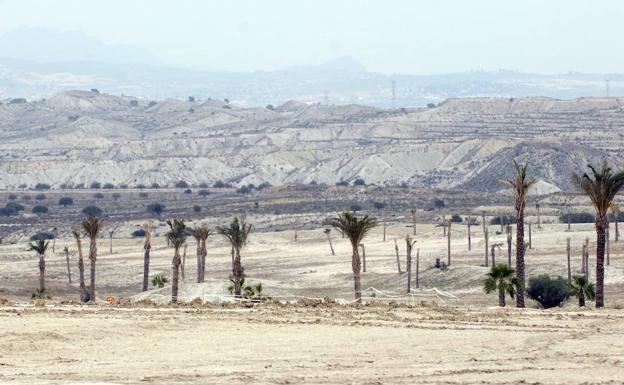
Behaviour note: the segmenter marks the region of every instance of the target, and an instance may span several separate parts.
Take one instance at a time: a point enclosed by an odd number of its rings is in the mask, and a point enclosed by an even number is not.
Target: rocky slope
[[[183,179],[190,183],[228,181],[237,185],[266,182],[274,185],[312,182],[332,184],[342,180],[350,182],[359,177],[370,183],[394,185],[404,183],[435,188],[486,191],[501,189],[496,180],[509,175],[511,158],[529,159],[532,172],[541,179],[538,190],[543,193],[570,188],[570,175],[588,163],[607,159],[620,167],[624,129],[624,98],[585,98],[570,100],[543,98],[510,99],[490,98],[451,99],[434,108],[389,110],[356,105],[330,106],[289,102],[274,109],[241,107],[221,100],[182,101],[173,99],[157,101],[85,91],[68,91],[44,100],[22,103],[3,100],[0,109],[0,188],[9,188],[41,182],[53,185],[99,182],[130,185],[158,183],[164,185]]]

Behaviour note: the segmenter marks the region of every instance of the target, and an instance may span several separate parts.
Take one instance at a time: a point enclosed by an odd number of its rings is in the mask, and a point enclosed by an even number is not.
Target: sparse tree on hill
[[[45,292],[45,254],[49,245],[49,241],[42,239],[40,239],[29,243],[29,250],[35,251],[39,258],[39,295],[43,295]]]
[[[193,228],[192,233],[196,241],[197,245],[197,282],[200,283],[204,282],[205,276],[205,263],[207,252],[206,241],[209,235],[212,234],[212,230],[204,225],[200,225]]]
[[[484,291],[488,294],[497,291],[498,293],[500,307],[505,307],[505,299],[507,294],[513,299],[517,289],[520,285],[518,278],[514,276],[515,270],[506,264],[497,264],[492,267],[484,282]]]
[[[524,232],[524,212],[529,189],[536,183],[536,179],[527,179],[527,172],[528,164],[520,165],[514,159],[514,164],[516,176],[512,179],[508,179],[501,181],[512,188],[514,194],[515,208],[517,215],[516,242],[516,272],[519,285],[517,289],[516,306],[521,308],[525,307],[525,264],[524,257],[525,253]]]
[[[216,231],[227,239],[230,243],[234,252],[233,270],[231,279],[233,283],[235,296],[240,297],[241,295],[241,287],[243,278],[243,270],[241,262],[241,257],[240,250],[246,245],[252,226],[251,224],[246,224],[244,218],[235,217],[229,226],[220,226],[216,228]]]
[[[363,239],[377,224],[377,220],[366,215],[360,217],[348,212],[344,212],[336,217],[330,220],[330,224],[349,238],[352,246],[352,268],[354,280],[355,298],[358,303],[361,303],[361,298],[362,294],[361,289],[361,278],[360,280],[361,266],[358,247]]]
[[[102,221],[95,216],[89,216],[86,220],[82,222],[82,228],[85,235],[89,237],[90,241],[89,257],[90,263],[90,301],[95,303],[96,283],[96,271],[97,249],[97,237],[103,225]]]
[[[586,299],[589,300],[595,300],[595,289],[594,284],[589,282],[585,276],[575,276],[571,285],[572,289],[574,293],[577,297],[579,301],[579,307],[584,307]]]
[[[596,211],[595,227],[597,236],[596,253],[596,308],[604,307],[604,266],[606,227],[608,226],[607,217],[607,212],[615,197],[618,192],[624,185],[624,172],[613,173],[611,169],[605,161],[601,169],[597,169],[588,164],[591,174],[585,173],[581,175],[576,174],[572,177],[575,182],[586,194],[592,202]]]
[[[81,302],[89,302],[89,294],[87,293],[84,276],[84,264],[80,231],[76,229],[72,230],[72,234],[76,240],[78,253],[79,282],[80,294]]]
[[[182,219],[173,219],[166,222],[170,230],[165,235],[168,245],[174,248],[174,255],[172,261],[172,302],[177,304],[178,298],[179,273],[181,262],[180,250],[186,243],[187,229],[186,225]]]

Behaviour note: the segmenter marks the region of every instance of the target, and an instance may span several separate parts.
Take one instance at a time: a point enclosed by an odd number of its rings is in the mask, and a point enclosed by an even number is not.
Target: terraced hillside
[[[32,186],[40,182],[54,186],[88,184],[95,181],[130,186],[155,183],[168,186],[181,179],[193,183],[224,181],[239,185],[267,182],[273,185],[316,182],[330,184],[362,178],[368,183],[387,185],[407,184],[418,187],[488,191],[500,189],[497,179],[504,176],[512,157],[528,159],[540,180],[538,192],[545,193],[570,188],[570,174],[587,164],[607,159],[622,166],[622,137],[624,133],[624,98],[585,98],[565,101],[546,98],[509,99],[495,98],[450,99],[433,108],[388,110],[356,105],[325,106],[290,102],[274,108],[244,108],[219,100],[184,101],[176,100],[153,101],[86,91],[69,91],[44,100],[21,103],[5,99],[0,106],[0,188],[13,188],[24,184]]]

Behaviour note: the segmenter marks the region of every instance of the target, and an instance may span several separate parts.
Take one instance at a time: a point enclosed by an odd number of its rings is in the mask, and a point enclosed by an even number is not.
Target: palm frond
[[[246,223],[244,218],[235,217],[229,226],[220,226],[216,227],[216,232],[225,237],[231,244],[231,245],[237,249],[240,249],[246,245],[248,238],[252,228],[252,225]]]
[[[177,249],[181,248],[185,244],[187,235],[187,227],[184,220],[175,218],[166,222],[169,227],[169,231],[165,234],[165,238],[168,244],[173,247]]]
[[[42,239],[36,241],[28,243],[29,249],[29,250],[34,251],[39,255],[43,255],[45,254],[49,244],[49,241],[46,241]]]
[[[330,219],[329,224],[336,229],[349,238],[353,246],[357,247],[361,241],[372,229],[376,227],[378,223],[376,219],[366,215],[359,217],[349,212],[344,212],[335,217]]]

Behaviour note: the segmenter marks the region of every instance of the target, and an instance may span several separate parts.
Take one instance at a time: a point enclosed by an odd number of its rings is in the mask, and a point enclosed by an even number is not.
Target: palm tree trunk
[[[97,248],[97,241],[96,237],[90,237],[90,253],[89,257],[90,261],[90,301],[95,303],[96,299],[95,300],[96,286],[96,270]]]
[[[488,244],[489,239],[488,238],[488,230],[489,229],[485,228],[484,236],[485,242],[485,266],[488,267],[488,261],[489,257],[488,255],[489,251]]]
[[[508,262],[508,266],[512,267],[512,257],[511,259],[512,251],[512,230],[511,225],[507,225],[506,229],[507,233],[507,246]]]
[[[495,250],[496,246],[494,245],[493,244],[490,251],[491,255],[491,262],[492,266],[494,266],[496,265],[495,256]]]
[[[471,219],[469,215],[468,217],[467,230],[468,246],[468,250],[471,251],[471,222],[470,224]]]
[[[619,235],[618,222],[618,218],[616,214],[615,219],[615,242],[618,242],[619,240]]]
[[[605,248],[606,250],[606,265],[609,266],[610,264],[610,232],[609,225],[607,222],[606,233],[606,244]]]
[[[605,245],[605,238],[606,218],[597,218],[596,223],[597,240],[596,251],[596,308],[604,307],[604,267]]]
[[[355,299],[358,304],[362,302],[361,298],[362,296],[361,288],[360,265],[360,258],[357,243],[352,246],[352,267],[354,282]]]
[[[450,219],[448,222],[447,241],[447,266],[450,266],[451,264],[451,226],[452,222]]]
[[[327,237],[329,244],[332,255],[335,256],[335,252],[333,246],[330,235],[331,234],[327,233]]]
[[[182,266],[181,273],[182,279],[184,282],[185,278],[185,266],[186,256],[187,246],[185,243],[183,247],[184,247],[182,259]]]
[[[174,256],[172,262],[172,302],[177,304],[178,298],[179,274],[181,260],[178,247],[174,252]]]
[[[40,274],[39,279],[39,290],[42,295],[45,291],[45,263],[44,256],[45,255],[41,254],[39,260],[39,270]]]
[[[206,239],[202,240],[202,246],[201,265],[201,281],[199,282],[203,283],[205,280],[205,270],[207,253],[206,240],[204,240]]]
[[[110,254],[112,255],[113,253],[113,234],[111,231],[110,236],[109,253]]]
[[[241,297],[241,283],[243,276],[241,261],[240,250],[241,249],[235,248],[234,269],[233,268],[234,284],[234,293],[236,297]]]
[[[231,248],[231,257],[232,269],[234,275],[235,265],[235,250],[233,246]]]
[[[580,288],[579,293],[579,307],[584,307],[585,305],[585,301],[584,288]]]
[[[504,307],[506,306],[505,299],[505,292],[504,288],[500,287],[499,288],[499,305],[500,307]],[[500,286],[500,283],[499,284]]]
[[[516,297],[516,307],[521,308],[525,308],[525,263],[524,258],[525,254],[524,235],[524,205],[519,205],[517,212],[516,246],[516,271],[519,284]]]
[[[528,247],[530,249],[532,249],[532,237],[531,224],[529,221],[528,226],[528,234],[529,238]]]
[[[360,244],[360,246],[362,249],[362,272],[366,272],[366,257],[365,248],[364,244]]]
[[[148,291],[149,281],[150,258],[151,248],[151,233],[146,232],[146,238],[144,246],[144,265],[143,278],[142,291]]]
[[[412,241],[411,237],[407,236],[406,237],[405,239],[406,243],[406,258],[407,264],[406,268],[407,272],[407,293],[409,294],[411,291],[411,282],[412,260],[411,254],[412,248]]]
[[[383,242],[386,242],[386,227],[387,219],[386,214],[384,211],[383,218]]]
[[[69,249],[67,248],[65,248],[66,257],[66,261],[68,277],[69,284],[71,284],[72,283],[71,278],[71,273],[69,257]]]
[[[413,234],[411,235],[415,236],[416,234],[416,209],[414,209],[412,210],[413,228]]]
[[[202,281],[202,246],[201,239],[197,239],[196,255],[197,259],[197,283],[201,283]]]
[[[568,282],[570,283],[572,282],[571,267],[571,251],[570,242],[571,240],[569,236],[566,241],[567,262],[567,266]]]
[[[395,249],[396,257],[398,272],[400,274],[402,273],[401,268],[400,262],[399,251],[397,241],[395,238]]]
[[[417,249],[416,258],[416,287],[418,290],[419,286],[419,249]]]
[[[79,283],[80,295],[81,301],[85,301],[86,295],[87,294],[84,276],[84,263],[82,250],[80,237],[76,238],[79,260],[78,258],[79,278]]]

